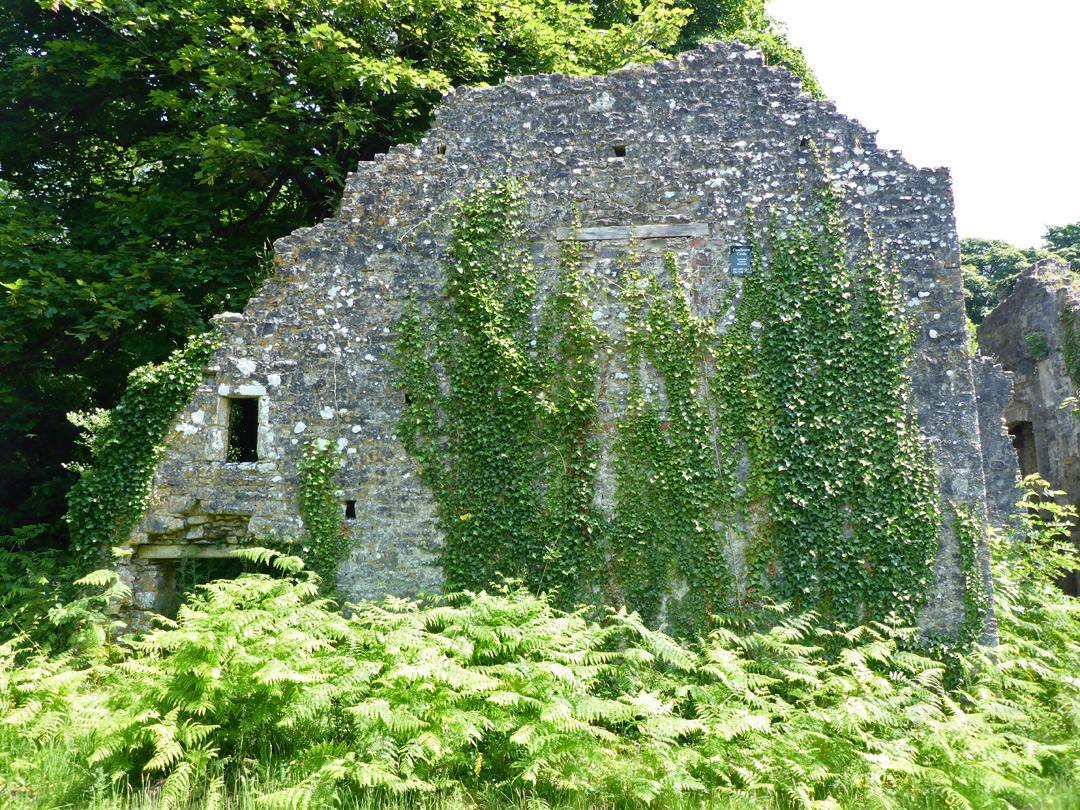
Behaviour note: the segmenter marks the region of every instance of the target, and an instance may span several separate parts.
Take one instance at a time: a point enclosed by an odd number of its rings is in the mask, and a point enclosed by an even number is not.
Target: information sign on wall
[[[732,245],[730,248],[730,261],[731,275],[734,277],[741,277],[750,275],[752,271],[753,253],[753,245]]]

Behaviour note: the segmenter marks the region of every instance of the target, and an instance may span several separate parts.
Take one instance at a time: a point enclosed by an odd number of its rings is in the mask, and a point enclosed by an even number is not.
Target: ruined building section
[[[973,359],[972,366],[977,397],[984,475],[986,482],[987,514],[990,525],[999,531],[1008,528],[1017,511],[1016,505],[1019,495],[1017,488],[1020,478],[1017,453],[1005,416],[1013,393],[1012,376],[990,357],[978,356]]]
[[[1075,314],[1080,310],[1080,281],[1063,265],[1044,261],[1021,275],[1012,293],[988,315],[978,329],[978,342],[981,354],[992,357],[1013,375],[1013,391],[1005,407],[1006,425],[1019,462],[1020,473],[1025,476],[1037,473],[1064,494],[1062,501],[1080,506],[1080,420],[1066,401],[1077,397],[1077,383],[1074,378],[1080,370],[1075,352],[1080,343],[1079,320]],[[1073,572],[1059,583],[1067,593],[1077,596],[1080,574]],[[1080,546],[1080,528],[1073,528],[1073,540]]]
[[[763,65],[760,55],[736,43],[723,43],[649,65],[631,65],[604,77],[533,76],[447,95],[422,143],[394,148],[351,175],[337,216],[277,242],[276,272],[241,313],[219,317],[222,341],[191,403],[178,415],[147,515],[129,542],[134,555],[126,575],[135,583],[135,608],[149,609],[167,602],[171,569],[186,555],[227,554],[233,543],[297,537],[297,461],[304,442],[317,436],[333,444],[345,462],[340,476],[342,509],[360,542],[338,577],[350,598],[437,590],[440,537],[434,503],[394,433],[404,399],[391,360],[398,320],[407,301],[430,302],[443,286],[442,269],[454,203],[478,185],[509,172],[525,177],[530,195],[528,237],[542,283],[552,278],[563,239],[582,242],[584,266],[598,282],[595,321],[617,340],[620,303],[603,292],[618,264],[632,253],[647,260],[672,250],[689,273],[696,315],[712,316],[734,278],[727,258],[732,244],[760,243],[767,217],[791,215],[799,191],[822,184],[822,164],[837,186],[854,253],[867,247],[867,228],[897,263],[915,335],[911,374],[919,427],[933,454],[941,497],[986,513],[986,494],[979,419],[965,321],[959,257],[948,172],[914,168],[897,153],[878,149],[870,132],[804,92],[789,72]],[[964,619],[964,573],[951,519],[945,517],[925,628],[948,633]],[[625,373],[611,365],[604,369],[602,419],[617,420]],[[605,458],[597,502],[609,509],[611,458]]]

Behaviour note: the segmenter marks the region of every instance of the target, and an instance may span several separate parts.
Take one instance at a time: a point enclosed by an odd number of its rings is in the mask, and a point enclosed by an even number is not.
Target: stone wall
[[[933,450],[941,496],[986,514],[984,467],[948,173],[911,167],[898,153],[877,149],[873,133],[837,113],[832,103],[811,98],[786,70],[764,66],[759,53],[725,42],[650,65],[631,65],[604,77],[533,76],[447,95],[422,143],[395,147],[352,174],[336,217],[277,241],[276,271],[242,313],[218,318],[223,341],[190,405],[178,416],[166,459],[156,475],[152,507],[132,538],[137,607],[154,606],[156,581],[166,588],[170,560],[183,555],[227,553],[228,544],[268,536],[297,537],[296,466],[301,444],[313,436],[327,439],[342,453],[341,500],[354,502],[360,544],[338,577],[354,599],[438,589],[440,536],[433,502],[393,432],[403,401],[390,359],[401,309],[410,296],[429,302],[442,287],[442,265],[453,204],[475,186],[509,171],[527,178],[530,190],[529,237],[537,267],[554,268],[561,238],[582,239],[585,265],[602,281],[630,251],[646,258],[672,250],[691,272],[696,313],[710,316],[734,278],[727,263],[729,246],[758,238],[768,214],[789,215],[800,190],[822,181],[822,165],[839,188],[853,253],[866,247],[870,231],[898,265],[916,335],[911,373],[920,431]],[[963,621],[963,573],[951,521],[945,520],[925,627],[949,633]],[[227,461],[229,398],[258,397],[258,462]],[[618,416],[619,369],[606,368],[604,419]],[[597,321],[617,331],[617,303],[597,302]]]
[[[1064,402],[1077,396],[1077,385],[1067,366],[1066,333],[1071,330],[1074,345],[1080,345],[1077,319],[1065,314],[1080,311],[1080,281],[1062,265],[1046,261],[1021,274],[1011,294],[988,315],[978,329],[980,353],[991,357],[1013,376],[1013,389],[1004,409],[1004,417],[1024,476],[1037,473],[1063,493],[1062,502],[1080,506],[1080,420]],[[1061,581],[1062,588],[1075,596],[1078,591],[1078,575],[1073,573]],[[1073,539],[1080,547],[1080,528],[1073,530]]]
[[[977,396],[984,471],[986,482],[988,518],[991,525],[999,530],[1007,528],[1016,512],[1016,504],[1019,495],[1017,488],[1020,478],[1017,455],[1006,421],[1005,414],[1013,395],[1012,375],[991,358],[980,356],[975,358],[972,365]]]

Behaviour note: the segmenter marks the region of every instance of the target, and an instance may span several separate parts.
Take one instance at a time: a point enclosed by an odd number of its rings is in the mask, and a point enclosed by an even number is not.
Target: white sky
[[[952,172],[959,235],[1003,239],[1022,247],[1040,245],[1046,226],[1080,222],[1080,0],[811,0],[769,0],[769,14],[786,24],[789,39],[802,49],[825,91],[841,113],[878,132],[877,141],[882,148],[899,149],[912,164],[925,167],[947,166]]]

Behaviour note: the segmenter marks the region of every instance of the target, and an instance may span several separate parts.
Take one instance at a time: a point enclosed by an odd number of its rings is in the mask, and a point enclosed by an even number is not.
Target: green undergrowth
[[[1080,797],[1080,602],[1061,595],[1049,583],[1062,561],[1051,530],[1028,541],[1009,536],[998,543],[996,578],[1000,647],[962,654],[960,683],[946,689],[943,664],[918,652],[914,632],[878,623],[847,629],[783,607],[720,616],[712,633],[697,645],[683,646],[622,610],[601,623],[591,621],[585,608],[567,613],[517,583],[422,603],[400,601],[352,606],[348,617],[319,595],[317,579],[299,559],[263,549],[241,552],[277,574],[253,574],[201,586],[177,614],[143,637],[109,641],[104,631],[61,654],[39,651],[25,635],[0,646],[0,798],[9,807],[162,808],[252,807],[437,808],[752,808],[821,810],[825,808],[1077,808]],[[101,573],[83,582],[119,594],[113,575]],[[101,612],[86,620],[104,628]],[[93,608],[68,607],[89,617]]]
[[[77,596],[72,580],[76,577],[75,570],[67,554],[57,549],[26,549],[27,545],[47,532],[48,527],[42,524],[15,528],[10,535],[0,535],[0,643],[8,641],[18,634],[32,638],[39,649],[63,649],[79,622],[70,623],[54,621],[49,614],[53,608],[68,603]]]

